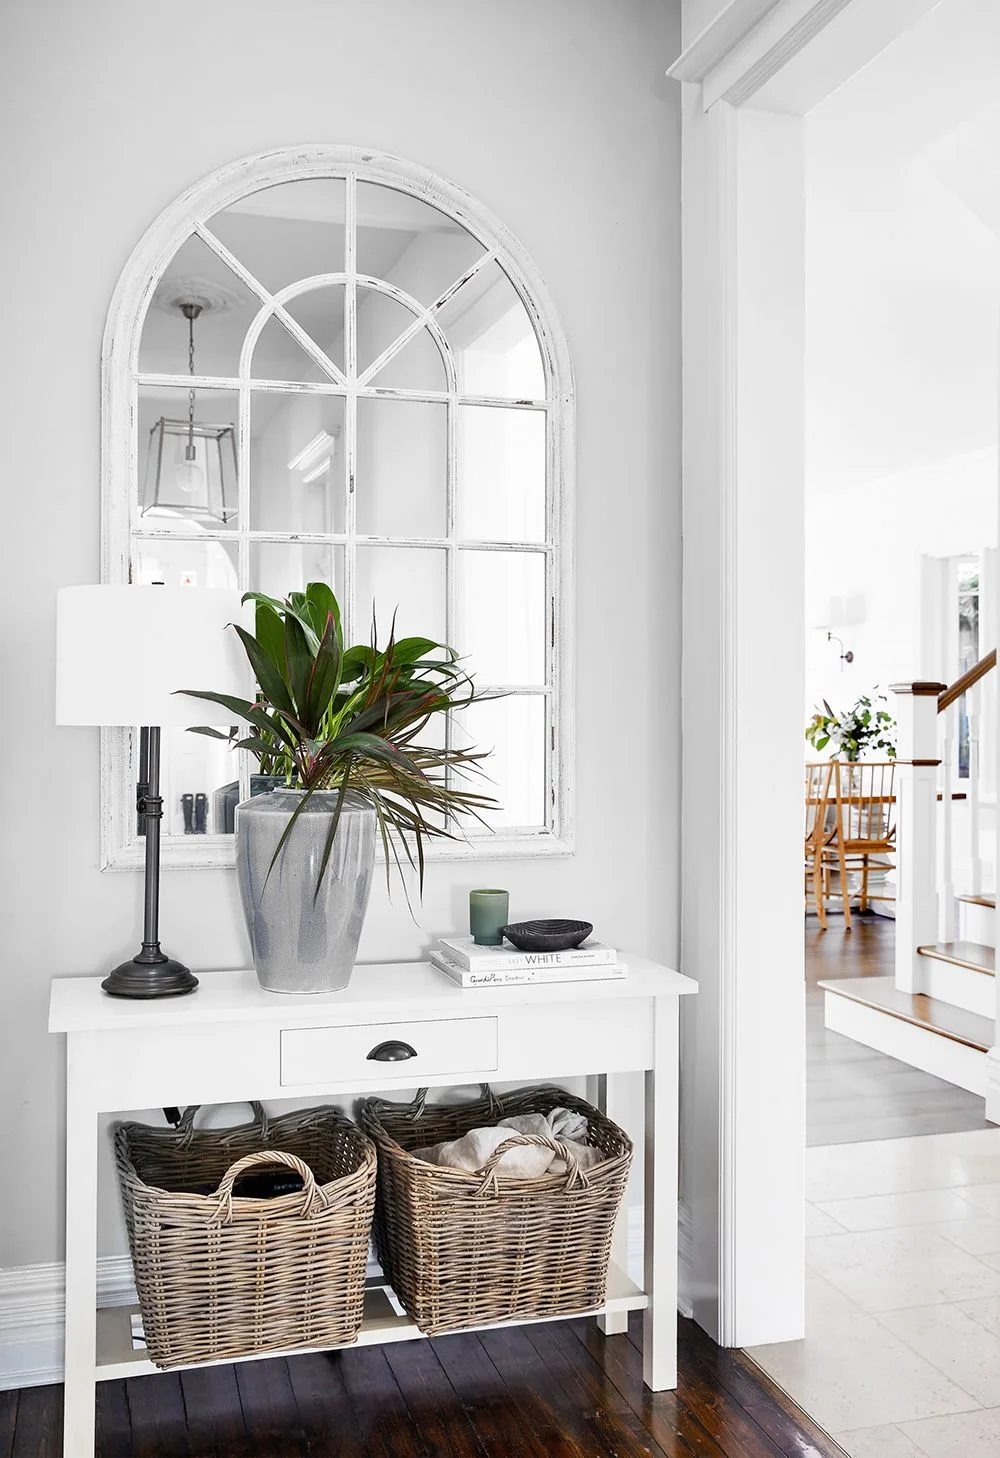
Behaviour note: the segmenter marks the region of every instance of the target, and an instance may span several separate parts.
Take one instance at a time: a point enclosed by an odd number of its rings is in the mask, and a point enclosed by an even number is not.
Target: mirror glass
[[[525,306],[499,263],[493,260],[467,281],[434,313],[457,357],[460,391],[473,396],[496,396],[527,400],[545,399],[544,373],[537,338]]]
[[[419,634],[455,645],[479,685],[503,694],[427,731],[436,737],[467,735],[495,752],[488,769],[501,807],[489,819],[499,829],[545,825],[551,737],[546,719],[553,681],[547,630],[556,580],[550,572],[548,401],[542,355],[528,310],[502,263],[463,223],[421,197],[381,183],[332,176],[268,186],[211,216],[180,245],[157,284],[143,325],[138,356],[130,568],[133,580],[260,590],[280,598],[318,578],[334,585],[351,642],[369,642],[374,604],[381,638]],[[163,739],[166,842],[232,835],[232,808],[252,787],[252,762],[205,738],[170,730]]]
[[[358,400],[357,431],[356,511],[358,532],[370,535],[444,538],[447,534],[447,463],[448,411],[446,403],[400,399],[370,398]]]
[[[457,221],[426,202],[396,189],[368,182],[357,183],[357,267],[359,275],[391,282],[426,308],[434,303],[488,251]]]
[[[250,398],[249,508],[252,531],[342,534],[346,528],[346,478],[345,398],[341,395],[298,392],[253,392]]]
[[[288,182],[257,190],[208,220],[211,232],[267,292],[276,293],[303,280],[345,271],[345,183],[343,179],[323,178]]]

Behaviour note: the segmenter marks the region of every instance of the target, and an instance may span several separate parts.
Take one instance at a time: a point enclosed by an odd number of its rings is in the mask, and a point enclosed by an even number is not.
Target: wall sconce
[[[841,660],[841,670],[844,663],[851,664],[854,662],[854,655],[852,650],[844,648],[843,641],[829,630],[827,632],[827,643],[834,642],[838,644],[840,651],[839,656]]]

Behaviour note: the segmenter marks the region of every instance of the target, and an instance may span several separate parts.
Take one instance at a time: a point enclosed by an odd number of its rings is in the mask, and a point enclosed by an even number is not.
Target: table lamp
[[[156,585],[79,585],[60,589],[57,595],[56,720],[58,725],[143,727],[148,729],[148,777],[138,809],[145,821],[145,890],[143,943],[137,956],[115,968],[101,985],[108,994],[121,997],[148,998],[182,995],[199,985],[190,970],[161,951],[158,926],[161,801],[160,784],[160,727],[227,726],[226,711],[213,704],[175,694],[181,688],[206,688],[250,700],[255,695],[252,677],[239,636],[227,628],[236,621],[253,631],[254,605],[242,605],[239,591]]]

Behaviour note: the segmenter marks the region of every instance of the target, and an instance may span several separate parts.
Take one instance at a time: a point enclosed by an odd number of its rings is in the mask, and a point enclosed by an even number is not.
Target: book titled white
[[[479,971],[521,968],[573,967],[616,963],[618,955],[616,950],[592,939],[575,948],[549,952],[520,951],[505,943],[500,947],[479,946],[469,937],[440,938],[440,951],[466,969]]]
[[[463,988],[529,985],[597,980],[619,980],[627,975],[627,967],[621,962],[575,965],[568,967],[526,967],[483,969],[466,969],[442,952],[434,951],[430,953],[430,962],[452,981]]]

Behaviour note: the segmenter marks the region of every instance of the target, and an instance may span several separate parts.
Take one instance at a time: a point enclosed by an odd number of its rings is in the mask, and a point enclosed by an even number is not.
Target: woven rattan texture
[[[366,1263],[375,1197],[376,1161],[374,1146],[352,1122],[333,1108],[316,1108],[267,1119],[256,1104],[254,1123],[235,1128],[195,1130],[190,1108],[177,1132],[126,1122],[115,1129],[115,1153],[147,1347],[151,1360],[161,1367],[306,1346],[331,1347],[354,1342],[362,1320]],[[265,1168],[284,1163],[303,1176],[303,1190],[271,1199],[233,1198],[232,1184],[245,1170]],[[189,1192],[199,1186],[213,1189],[210,1195]]]
[[[363,1104],[362,1124],[377,1145],[379,1165],[375,1242],[384,1270],[409,1317],[428,1335],[520,1318],[558,1316],[603,1306],[613,1230],[630,1168],[633,1147],[626,1134],[597,1109],[555,1087],[544,1086],[497,1096],[484,1087],[479,1100],[456,1105],[425,1105],[422,1096],[407,1106],[373,1098]],[[547,1111],[560,1105],[581,1111],[588,1117],[591,1141],[606,1158],[588,1171],[530,1179],[499,1178],[484,1171],[473,1175],[413,1158],[407,1151],[459,1137],[471,1129],[495,1123],[505,1115]],[[514,1142],[538,1142],[514,1135]]]

